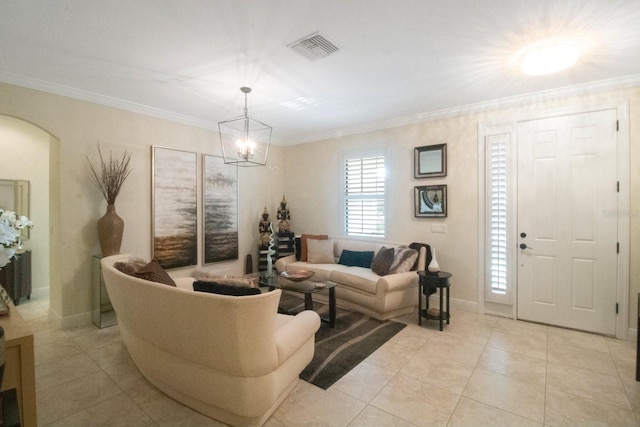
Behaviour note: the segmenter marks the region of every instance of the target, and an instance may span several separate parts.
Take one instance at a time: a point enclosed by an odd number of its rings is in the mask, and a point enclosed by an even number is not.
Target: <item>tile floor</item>
[[[418,327],[415,315],[398,319],[410,325],[326,391],[302,381],[267,422],[268,427],[296,426],[637,426],[640,419],[640,383],[635,382],[635,344],[595,335],[454,310],[451,323],[443,332],[437,331],[437,321]],[[99,329],[91,325],[74,330],[58,330],[47,322],[48,298],[21,303],[18,309],[32,327],[35,337],[38,426],[218,426],[222,424],[201,415],[163,395],[145,380],[132,363],[122,343],[117,326]]]

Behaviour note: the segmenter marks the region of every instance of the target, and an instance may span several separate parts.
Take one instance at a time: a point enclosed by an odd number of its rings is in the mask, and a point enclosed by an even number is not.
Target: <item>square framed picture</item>
[[[414,148],[414,178],[444,177],[447,173],[446,167],[447,163],[447,155],[446,144],[439,144],[435,145],[425,146]]]
[[[447,185],[432,185],[430,186],[418,186],[414,187],[415,217],[447,217]]]

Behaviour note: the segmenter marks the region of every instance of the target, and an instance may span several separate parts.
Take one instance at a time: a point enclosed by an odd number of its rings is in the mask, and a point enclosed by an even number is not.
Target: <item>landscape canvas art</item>
[[[223,158],[214,156],[203,155],[203,202],[204,218],[203,224],[204,232],[204,263],[210,263],[238,259],[238,197],[237,166],[225,164]]]
[[[152,147],[153,151],[153,208],[153,255],[163,268],[175,268],[197,265],[197,157],[196,153],[158,147]]]

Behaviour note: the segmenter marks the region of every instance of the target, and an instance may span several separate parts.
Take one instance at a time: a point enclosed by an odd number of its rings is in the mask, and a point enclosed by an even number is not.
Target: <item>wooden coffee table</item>
[[[313,303],[312,294],[328,289],[329,291],[329,319],[321,318],[321,320],[333,328],[335,326],[336,312],[335,282],[325,281],[315,281],[310,279],[301,281],[290,281],[276,274],[272,277],[261,274],[259,278],[259,285],[264,286],[268,286],[270,291],[274,289],[279,289],[304,294],[305,306],[305,310],[313,310]]]

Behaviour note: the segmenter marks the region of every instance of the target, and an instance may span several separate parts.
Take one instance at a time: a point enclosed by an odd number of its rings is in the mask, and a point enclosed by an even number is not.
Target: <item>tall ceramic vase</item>
[[[440,271],[440,267],[436,258],[436,253],[435,248],[431,247],[432,255],[432,259],[429,265],[428,266],[428,271],[434,273],[436,273]]]
[[[105,215],[99,219],[97,225],[100,245],[103,257],[121,253],[120,252],[124,226],[124,222],[122,218],[118,216],[115,209],[115,205],[108,203]]]

